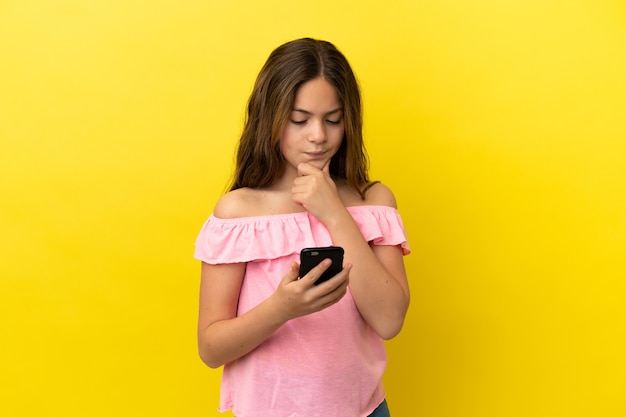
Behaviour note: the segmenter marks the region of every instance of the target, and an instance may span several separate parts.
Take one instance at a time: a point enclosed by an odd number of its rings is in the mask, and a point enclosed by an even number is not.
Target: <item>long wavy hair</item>
[[[292,111],[296,93],[301,85],[320,76],[333,85],[338,94],[344,112],[344,137],[339,149],[330,161],[329,170],[332,179],[342,179],[364,198],[364,185],[368,184],[368,160],[363,141],[362,126],[362,107],[359,86],[352,70],[345,56],[330,42],[308,38],[304,38],[285,43],[273,51],[260,71],[248,102],[246,117],[236,156],[236,167],[230,190],[246,187],[259,188],[270,186],[283,175],[285,167],[285,161],[280,150],[280,141],[284,127]]]

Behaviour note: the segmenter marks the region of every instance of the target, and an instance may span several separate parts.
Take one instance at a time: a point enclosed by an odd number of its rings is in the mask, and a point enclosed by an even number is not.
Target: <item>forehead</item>
[[[296,92],[294,102],[294,110],[299,109],[312,112],[316,111],[331,111],[341,107],[341,102],[338,94],[334,86],[324,79],[320,77],[306,82],[300,86]]]

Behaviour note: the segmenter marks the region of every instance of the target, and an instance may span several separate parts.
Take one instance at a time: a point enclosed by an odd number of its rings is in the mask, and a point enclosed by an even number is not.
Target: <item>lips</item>
[[[323,158],[326,154],[326,152],[322,151],[316,151],[312,152],[305,152],[305,154],[309,157],[313,159],[318,159]]]

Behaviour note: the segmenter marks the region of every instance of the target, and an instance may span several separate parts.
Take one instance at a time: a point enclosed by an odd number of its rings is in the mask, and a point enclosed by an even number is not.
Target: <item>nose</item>
[[[316,122],[310,124],[311,128],[309,134],[309,141],[315,143],[323,143],[327,140],[326,130],[323,122]]]

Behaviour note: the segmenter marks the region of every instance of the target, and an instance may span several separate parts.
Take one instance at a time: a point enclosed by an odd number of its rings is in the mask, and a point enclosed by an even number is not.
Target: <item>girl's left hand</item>
[[[294,181],[292,189],[292,197],[294,202],[301,205],[323,223],[326,224],[334,213],[339,213],[338,209],[345,208],[338,194],[337,188],[329,172],[329,161],[320,169],[308,163],[300,163],[297,168],[299,176]]]

